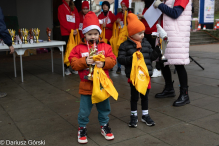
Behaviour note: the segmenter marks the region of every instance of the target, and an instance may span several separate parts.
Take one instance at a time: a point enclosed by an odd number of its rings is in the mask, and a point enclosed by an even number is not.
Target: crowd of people
[[[186,71],[184,65],[189,64],[189,47],[191,8],[191,0],[168,0],[164,3],[159,0],[144,0],[145,6],[142,14],[133,14],[129,8],[129,0],[122,0],[121,5],[121,11],[115,16],[110,10],[110,3],[107,1],[103,1],[102,6],[102,11],[98,16],[90,10],[88,1],[83,1],[81,11],[78,12],[72,0],[63,0],[63,4],[58,7],[58,17],[60,24],[62,39],[67,45],[72,28],[74,31],[73,35],[76,36],[78,32],[80,33],[81,41],[77,46],[73,48],[69,56],[70,66],[65,65],[65,74],[69,75],[72,73],[79,74],[81,81],[79,87],[79,94],[81,94],[80,103],[80,107],[78,117],[78,122],[79,126],[78,131],[78,143],[87,143],[87,130],[86,126],[89,121],[89,116],[93,105],[91,97],[93,86],[93,82],[83,77],[89,73],[88,66],[95,64],[98,68],[102,68],[107,76],[110,78],[109,73],[117,63],[117,68],[116,73],[121,75],[121,65],[125,66],[125,73],[127,78],[127,82],[130,86],[130,100],[131,114],[128,126],[131,127],[137,127],[138,120],[137,105],[140,94],[141,100],[141,106],[142,112],[141,117],[141,121],[145,123],[149,126],[153,126],[156,124],[149,115],[148,106],[148,98],[151,87],[151,77],[164,76],[165,84],[163,91],[155,95],[155,98],[176,97],[169,65],[174,65],[177,72],[180,84],[180,94],[177,99],[173,104],[173,106],[182,106],[190,103],[188,92],[188,80]],[[109,99],[107,99],[102,102],[97,103],[96,105],[98,112],[98,118],[100,125],[101,133],[107,141],[115,138],[109,126],[109,116],[111,109]],[[133,79],[133,67],[137,64],[133,64],[137,55],[137,60],[144,60],[143,65],[146,70],[146,74],[142,74],[149,77],[146,85],[142,85],[141,88],[145,88],[145,93],[142,93],[136,86]],[[160,49],[159,44],[156,44],[156,39],[151,36],[152,32],[157,32],[156,24],[160,24],[167,33],[169,38],[169,43],[164,54],[169,61],[164,62],[159,59],[162,55]],[[113,52],[110,42],[113,32],[113,27],[115,23],[117,28],[122,29],[126,25],[128,34],[126,40],[122,42],[118,49],[118,58]],[[149,26],[147,21],[144,16],[150,6],[160,9],[162,11],[162,15],[152,27]],[[94,61],[89,52],[92,47],[96,47],[98,52],[102,52],[105,57],[105,61]],[[6,28],[0,25],[0,34],[3,39],[9,40]],[[104,28],[105,32],[105,39],[107,39],[107,44],[100,36]],[[0,10],[0,23],[4,24],[1,12]],[[152,65],[152,61],[156,61],[156,65],[154,71]],[[10,40],[7,44],[13,53]],[[139,75],[142,71],[138,71],[134,76]],[[124,25],[124,20],[127,20],[127,24]],[[71,67],[73,71],[71,72],[69,68]],[[66,46],[64,46],[64,50],[66,50]],[[0,97],[3,97],[1,92]]]

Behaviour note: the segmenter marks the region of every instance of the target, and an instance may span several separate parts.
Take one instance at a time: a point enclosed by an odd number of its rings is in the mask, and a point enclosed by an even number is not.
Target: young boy
[[[74,70],[77,70],[81,80],[79,87],[79,94],[81,94],[80,105],[80,110],[78,116],[78,121],[79,125],[78,132],[78,143],[86,143],[88,142],[86,134],[87,132],[86,126],[89,121],[89,116],[93,105],[91,99],[93,85],[92,81],[84,79],[84,76],[87,76],[89,73],[88,67],[92,64],[96,64],[98,68],[103,68],[103,69],[109,78],[109,74],[108,69],[111,69],[116,63],[116,58],[112,51],[112,49],[110,45],[104,43],[99,37],[101,30],[98,19],[94,12],[90,11],[85,16],[83,24],[83,29],[82,31],[85,37],[79,45],[74,48],[70,54],[69,59],[71,66]],[[98,119],[101,126],[101,134],[108,140],[114,139],[114,136],[108,124],[109,120],[108,116],[111,110],[109,100],[108,98],[104,101],[96,104],[98,112]],[[97,52],[105,54],[105,62],[98,61],[94,62],[92,58],[93,57],[89,57],[89,51],[93,46],[94,48],[96,43]]]
[[[110,8],[110,3],[107,1],[103,1],[102,6],[103,13],[102,11],[100,15],[99,13],[98,19],[103,21],[103,25],[102,23],[103,28],[105,28],[105,38],[109,41],[112,36],[112,32],[113,24],[115,20],[115,16],[110,10],[109,12]]]
[[[119,48],[118,59],[119,63],[125,66],[125,70],[126,76],[128,79],[129,84],[130,82],[131,94],[131,115],[129,125],[131,127],[137,127],[138,118],[137,115],[137,102],[139,98],[139,93],[133,85],[130,80],[130,73],[131,75],[133,53],[137,52],[135,51],[140,51],[143,55],[145,63],[148,69],[149,74],[151,77],[152,73],[152,65],[151,61],[156,60],[160,55],[160,49],[157,47],[153,50],[150,45],[148,41],[144,38],[144,34],[145,28],[144,24],[140,21],[136,15],[132,13],[130,13],[127,18],[128,24],[128,31],[129,35],[128,39],[124,42],[123,42]],[[142,122],[144,122],[149,126],[154,126],[155,122],[150,118],[148,111],[148,98],[150,85],[150,81],[148,87],[146,94],[145,95],[141,94],[140,95],[141,99],[142,115]]]
[[[124,19],[125,11],[128,11],[128,13],[132,13],[129,9],[129,0],[122,0],[120,4],[122,9],[118,14],[117,12],[116,18],[116,22],[118,25],[119,23],[122,28],[123,28],[124,24]],[[117,74],[121,74],[121,65],[118,61],[117,63],[117,67],[118,66],[116,73]]]
[[[82,32],[84,18],[85,16],[89,11],[89,2],[87,1],[83,1],[82,5],[81,9],[82,8],[81,12],[79,12],[80,19],[79,30],[81,39],[82,38],[84,38],[84,36]]]

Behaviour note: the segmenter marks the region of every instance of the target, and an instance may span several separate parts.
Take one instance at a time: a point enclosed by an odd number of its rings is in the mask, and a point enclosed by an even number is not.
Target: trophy
[[[48,40],[46,41],[52,41],[50,40],[51,34],[51,29],[50,29],[47,27],[46,33],[47,31]]]
[[[33,29],[35,37],[36,37],[36,43],[39,43],[38,38],[39,40],[39,35],[40,31],[37,27],[37,29]]]
[[[167,34],[162,27],[158,24],[156,25],[157,29],[157,32],[153,32],[152,35],[152,37],[155,37],[160,40],[158,40],[161,51],[162,57],[161,56],[161,61],[166,62],[168,61],[164,54],[165,54],[165,51],[168,43],[168,39]]]
[[[24,29],[23,27],[23,34],[24,38],[23,43],[26,44],[28,43],[27,38],[28,34],[28,30],[26,28]]]
[[[86,76],[84,76],[84,79],[89,80],[91,80],[92,82],[93,78],[92,75],[94,68],[95,65],[91,64],[93,65],[89,65],[89,74]],[[91,57],[95,55],[96,55],[97,52],[96,43],[94,43],[93,46],[89,51],[89,57]]]
[[[12,40],[12,45],[16,44],[15,43],[15,39],[14,41],[15,35],[15,33],[16,31],[12,29],[8,29],[9,32],[11,36]]]

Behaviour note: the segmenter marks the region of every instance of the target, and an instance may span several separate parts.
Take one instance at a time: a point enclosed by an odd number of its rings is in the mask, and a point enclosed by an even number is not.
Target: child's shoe
[[[154,126],[155,124],[155,123],[150,117],[148,113],[147,115],[143,115],[142,118],[142,122],[146,123],[148,126]]]
[[[84,144],[88,142],[87,138],[86,134],[87,136],[87,131],[86,127],[79,127],[78,130],[78,141],[80,144]]]
[[[118,68],[116,72],[116,74],[121,74],[121,68]]]
[[[130,127],[137,127],[138,119],[138,117],[133,114],[133,115],[130,116],[129,128]]]
[[[114,138],[114,136],[112,132],[111,131],[111,127],[110,129],[109,124],[105,124],[107,125],[101,126],[101,133],[105,138],[107,140],[113,140]]]

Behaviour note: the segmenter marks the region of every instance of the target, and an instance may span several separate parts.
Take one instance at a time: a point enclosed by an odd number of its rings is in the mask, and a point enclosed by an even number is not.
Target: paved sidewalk
[[[149,127],[140,121],[137,128],[129,128],[127,124],[130,116],[130,90],[124,72],[124,67],[121,75],[115,74],[116,65],[110,75],[119,93],[119,98],[117,102],[110,98],[111,103],[110,126],[115,136],[114,141],[106,141],[100,133],[100,127],[97,118],[97,112],[95,106],[92,110],[90,117],[90,122],[87,126],[88,132],[88,146],[102,146],[106,145],[125,146],[141,146],[145,145],[152,146],[163,146],[170,145],[174,146],[178,145],[183,146],[187,145],[192,146],[219,146],[219,44],[213,44],[211,45],[191,46],[191,50],[190,55],[204,67],[204,71],[193,62],[186,66],[189,80],[189,92],[191,104],[181,107],[173,107],[172,104],[176,98],[157,99],[153,98],[156,93],[162,91],[164,85],[164,81],[162,77],[152,79],[152,87],[149,98],[149,112],[152,118],[157,124],[153,127]],[[19,59],[17,57],[17,69],[18,77],[14,79],[13,64],[12,59],[5,58],[1,56],[1,60],[7,60],[0,63],[0,91],[9,93],[7,97],[0,99],[0,145],[3,140],[17,141],[44,140],[47,146],[74,146],[79,145],[77,142],[77,115],[79,110],[80,98],[78,91],[79,79],[78,75],[72,75],[62,78],[61,61],[61,56],[58,51],[55,51],[55,73],[51,73],[51,67],[50,54],[41,54],[36,56],[26,57],[23,59],[24,71],[24,83],[21,83]],[[178,97],[179,93],[179,82],[176,74],[173,74],[174,86]],[[138,111],[140,120],[141,113],[140,106],[140,100],[139,102]]]

